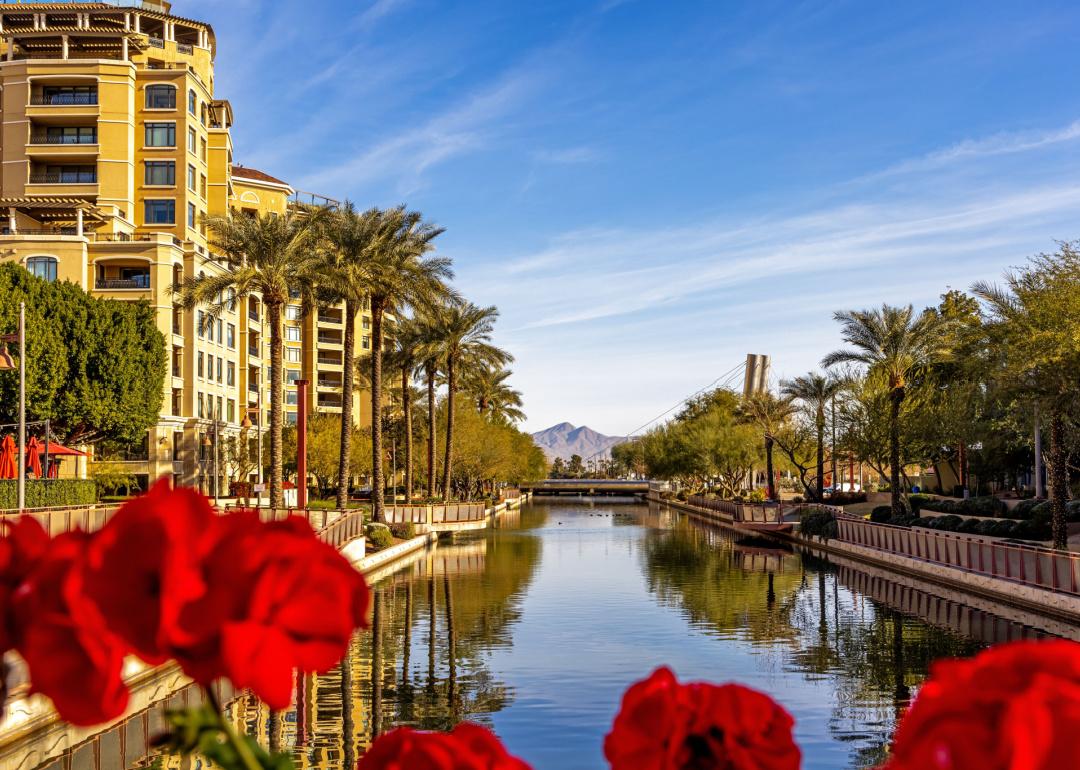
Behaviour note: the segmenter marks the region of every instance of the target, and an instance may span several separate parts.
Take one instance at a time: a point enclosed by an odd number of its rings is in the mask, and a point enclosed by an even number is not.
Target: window
[[[218,343],[223,343],[223,322],[220,318],[217,321],[217,339]]]
[[[43,139],[46,144],[97,144],[97,128],[92,126],[85,127],[73,126],[50,126],[45,129],[45,134],[34,133],[32,142],[40,144]]]
[[[285,413],[285,424],[290,425],[297,425],[297,412],[290,411]]]
[[[196,152],[196,133],[194,128],[188,128],[188,150],[193,156]]]
[[[222,415],[223,398],[219,395],[217,398],[217,405],[216,418],[220,419]]]
[[[227,346],[231,349],[235,349],[235,344],[236,328],[234,324],[230,323],[227,327],[227,334],[226,338]]]
[[[197,375],[200,377],[204,377],[204,353],[200,351],[197,355]]]
[[[290,369],[286,371],[286,385],[294,385],[300,378],[300,370]]]
[[[154,85],[146,87],[146,108],[151,109],[175,109],[176,105],[176,91],[175,87],[168,85]]]
[[[364,335],[362,339],[362,349],[369,350],[371,346],[371,339],[369,335]]]
[[[188,211],[187,222],[188,227],[194,229],[196,226],[196,207],[194,203],[188,203],[187,206]]]
[[[371,328],[371,319],[365,316],[362,320],[363,321],[362,325],[363,329],[367,330]]]
[[[195,192],[196,186],[196,170],[194,166],[189,164],[188,166],[187,179],[188,189]]]
[[[200,138],[200,156],[204,163],[207,161],[207,142],[205,138]]]
[[[208,112],[206,104],[202,103],[200,107],[200,121],[203,126],[206,126],[208,117]]]
[[[288,390],[285,394],[285,403],[288,405],[292,405],[294,406],[298,404],[298,394],[296,390]]]
[[[217,365],[216,378],[218,383],[221,383],[223,380],[223,360],[220,356],[217,359]]]
[[[285,327],[285,339],[288,341],[299,342],[301,339],[301,331],[299,327],[289,326],[291,327]]]
[[[285,350],[285,358],[287,362],[298,363],[301,361],[301,349],[297,347],[287,347]]]
[[[229,386],[235,386],[236,374],[236,367],[234,361],[227,362],[226,377],[226,384]]]
[[[174,122],[147,122],[145,125],[145,145],[149,147],[175,147],[176,143],[175,129],[176,127]]]
[[[200,174],[200,194],[204,201],[207,197],[207,178],[205,174]]]
[[[145,199],[145,224],[164,224],[171,225],[175,224],[175,200],[169,199]]]
[[[204,395],[200,392],[197,397],[197,414],[199,418],[204,418],[205,414]]]
[[[196,114],[197,97],[196,93],[193,89],[188,91],[188,110],[192,116]]]
[[[172,449],[174,461],[182,459],[182,451],[184,440],[184,433],[181,431],[174,431],[173,436]],[[181,414],[178,410],[175,414]]]
[[[236,405],[234,399],[229,399],[227,402],[227,422],[234,422],[236,415]]]
[[[199,338],[203,338],[205,331],[204,332],[205,315],[203,311],[197,311],[197,333]]]
[[[292,304],[286,306],[285,319],[294,321],[299,319],[301,314],[301,307],[297,305],[290,305]]]
[[[175,161],[145,161],[145,184],[151,186],[175,186]]]
[[[26,265],[27,270],[32,274],[47,281],[52,282],[56,280],[57,268],[57,260],[52,257],[32,257],[27,260]]]

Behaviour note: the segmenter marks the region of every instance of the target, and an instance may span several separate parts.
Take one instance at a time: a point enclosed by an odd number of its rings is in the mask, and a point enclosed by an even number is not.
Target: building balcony
[[[102,290],[146,290],[150,288],[150,279],[149,270],[142,274],[131,275],[124,278],[109,278],[99,277],[95,279],[95,289]]]
[[[30,106],[98,106],[98,95],[95,91],[90,93],[40,93],[32,94],[29,101]]]
[[[98,141],[96,129],[82,132],[66,132],[62,130],[35,130],[31,132],[30,145],[97,145]]]
[[[321,324],[341,325],[343,322],[343,316],[341,312],[323,311],[318,314],[317,320]]]
[[[96,169],[75,171],[31,171],[29,178],[29,184],[34,185],[96,185],[98,180]]]
[[[334,335],[333,334],[319,333],[317,338],[319,345],[343,346],[343,341],[340,334]]]

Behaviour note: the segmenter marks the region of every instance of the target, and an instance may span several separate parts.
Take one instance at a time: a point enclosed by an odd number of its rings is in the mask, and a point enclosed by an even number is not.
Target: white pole
[[[1038,405],[1036,404],[1034,411],[1034,441],[1035,463],[1035,494],[1036,498],[1045,498],[1045,488],[1043,474],[1043,463],[1042,442],[1040,421]]]
[[[25,302],[20,302],[19,327],[19,347],[20,353],[19,372],[19,411],[18,415],[19,449],[17,493],[17,507],[21,512],[25,507],[26,455],[26,426],[25,403],[26,374],[25,317]]]

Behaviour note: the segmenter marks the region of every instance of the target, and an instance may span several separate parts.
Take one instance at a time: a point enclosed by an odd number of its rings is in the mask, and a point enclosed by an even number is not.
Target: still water
[[[296,709],[272,715],[252,699],[234,703],[234,715],[275,748],[293,750],[300,768],[350,769],[376,734],[401,724],[443,730],[466,718],[491,726],[513,751],[539,768],[603,768],[601,745],[626,686],[666,663],[682,678],[741,682],[771,693],[795,715],[806,768],[863,768],[883,760],[896,718],[936,657],[972,654],[990,641],[1040,635],[1039,631],[859,571],[761,542],[740,542],[729,532],[658,507],[583,501],[530,504],[496,530],[448,541],[376,582],[374,630],[358,635],[347,659],[336,671],[300,681]],[[933,623],[900,611],[922,612]]]

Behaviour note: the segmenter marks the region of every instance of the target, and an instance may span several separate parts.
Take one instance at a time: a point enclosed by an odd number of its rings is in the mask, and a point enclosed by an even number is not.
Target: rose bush
[[[1048,770],[1077,766],[1080,761],[1080,644],[1057,640],[1037,642],[1017,642],[992,648],[971,659],[941,661],[932,667],[930,678],[921,687],[914,702],[897,729],[892,754],[885,770]]]
[[[462,722],[449,733],[419,731],[406,727],[395,729],[379,737],[359,762],[357,770],[530,770],[530,765],[510,755],[499,740],[491,732],[480,726]]]
[[[613,770],[693,770],[708,768],[727,770],[798,770],[801,754],[792,736],[793,718],[769,696],[738,684],[679,683],[669,668],[661,667],[646,679],[631,686],[624,695],[621,708],[604,743],[604,753]]]

